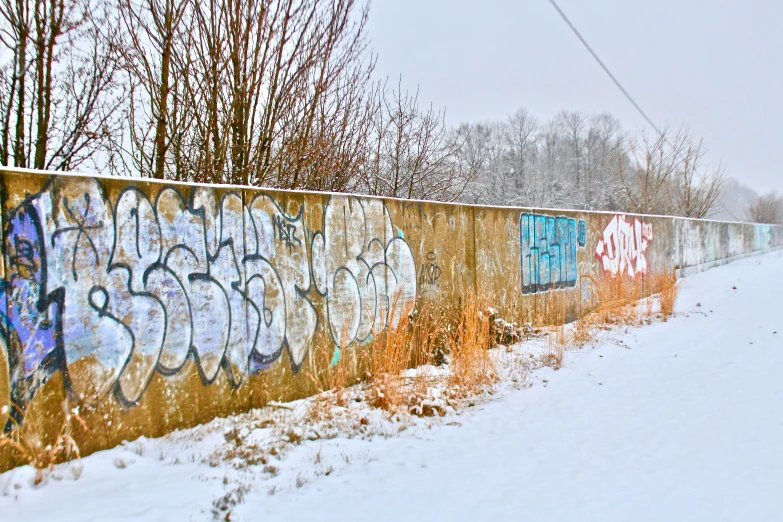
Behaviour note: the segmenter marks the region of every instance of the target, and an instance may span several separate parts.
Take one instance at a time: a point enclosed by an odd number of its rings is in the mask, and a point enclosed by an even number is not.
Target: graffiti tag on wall
[[[329,329],[336,345],[343,348],[354,342],[364,342],[370,339],[373,333],[384,329],[387,324],[396,325],[413,307],[416,294],[416,273],[412,252],[404,240],[393,233],[391,219],[383,202],[375,199],[361,200],[355,197],[333,196],[325,209],[323,231],[314,233],[312,245],[313,275],[318,293],[326,298]]]
[[[442,270],[438,264],[436,252],[430,251],[425,255],[425,260],[421,267],[420,272],[419,281],[422,286],[433,286],[437,285],[440,278]]]
[[[219,197],[212,188],[194,188],[189,202],[173,187],[164,187],[152,201],[135,186],[121,191],[113,205],[96,179],[54,178],[38,194],[32,195],[10,214],[6,230],[8,273],[0,291],[0,321],[9,356],[13,401],[24,408],[38,387],[56,372],[63,372],[68,392],[80,399],[94,399],[113,393],[120,403],[130,407],[138,402],[155,372],[167,376],[177,373],[192,358],[204,385],[213,383],[222,369],[233,386],[240,386],[245,376],[266,369],[286,350],[295,373],[303,363],[320,320],[309,294],[312,288],[327,299],[324,317],[336,344],[343,348],[397,323],[415,304],[416,272],[410,248],[402,238],[394,236],[388,211],[382,201],[332,195],[324,211],[323,229],[310,236],[302,221],[304,207],[291,216],[270,197],[261,193],[246,204],[241,193],[228,192]]]
[[[561,216],[557,217],[534,214],[522,213],[520,217],[520,231],[522,294],[535,293],[555,289],[575,287],[578,278],[577,261],[577,246],[579,237],[577,233],[577,223],[575,219]],[[579,221],[580,232],[584,230],[584,222]]]
[[[653,239],[653,228],[652,224],[644,222],[635,217],[632,222],[626,221],[626,217],[622,215],[615,215],[604,230],[595,250],[595,256],[601,263],[604,271],[614,276],[626,274],[632,278],[639,274],[645,274],[649,268],[645,255],[646,250]]]

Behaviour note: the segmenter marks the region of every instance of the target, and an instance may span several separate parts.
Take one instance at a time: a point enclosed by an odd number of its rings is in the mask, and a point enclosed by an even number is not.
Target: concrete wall
[[[298,398],[318,391],[316,380],[308,377],[358,350],[416,306],[452,304],[475,292],[492,296],[495,307],[508,319],[532,319],[553,292],[566,293],[569,317],[577,317],[593,300],[593,282],[603,277],[639,278],[653,272],[679,271],[683,275],[747,255],[783,246],[781,227],[592,212],[485,207],[313,193],[51,174],[1,169],[3,260],[0,270],[0,425],[9,430],[17,422],[51,435],[61,429],[66,409],[77,408],[90,430],[73,432],[84,454],[144,435],[154,436],[277,400]],[[0,455],[0,468],[13,465],[9,457]]]

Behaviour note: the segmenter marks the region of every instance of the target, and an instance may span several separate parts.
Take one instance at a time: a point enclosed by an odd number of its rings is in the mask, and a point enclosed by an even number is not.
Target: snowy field
[[[526,386],[502,385],[495,394],[458,409],[449,407],[445,416],[399,421],[355,402],[329,424],[315,424],[316,435],[293,430],[286,437],[302,442],[276,452],[264,436],[286,416],[313,405],[304,400],[173,434],[161,439],[136,441],[56,468],[41,485],[32,485],[33,470],[26,466],[0,475],[0,521],[27,521],[329,520],[342,521],[464,520],[663,521],[771,521],[783,518],[783,378],[783,255],[774,253],[703,272],[682,282],[674,319],[642,327],[610,331],[594,346],[567,353],[563,369],[539,368],[528,375]],[[280,456],[262,463],[228,454],[232,438]],[[352,429],[364,435],[342,436]]]

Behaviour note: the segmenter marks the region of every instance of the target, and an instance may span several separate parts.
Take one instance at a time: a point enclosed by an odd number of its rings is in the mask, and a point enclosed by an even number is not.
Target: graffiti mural
[[[578,278],[577,261],[577,247],[578,243],[577,224],[575,219],[561,216],[557,217],[534,214],[522,213],[520,217],[520,233],[522,294],[535,293],[555,289],[575,287]],[[580,233],[584,230],[584,221],[579,221]]]
[[[56,372],[62,372],[68,393],[79,401],[92,401],[111,394],[126,408],[138,403],[155,372],[168,377],[180,371],[192,359],[205,386],[214,382],[222,370],[235,388],[241,385],[245,376],[265,370],[286,351],[294,373],[303,365],[320,320],[311,298],[311,289],[326,299],[325,323],[339,348],[363,341],[397,321],[415,305],[416,272],[411,251],[402,237],[394,236],[388,211],[382,201],[333,196],[326,205],[322,230],[311,235],[302,222],[304,207],[291,216],[266,194],[257,194],[247,205],[242,192],[219,192],[205,187],[195,187],[187,200],[175,187],[163,187],[152,200],[137,187],[125,187],[112,204],[99,180],[57,176],[10,213],[5,232],[7,274],[0,290],[0,331],[8,352],[11,400],[23,409],[40,386]]]
[[[646,273],[648,269],[648,265],[645,255],[646,250],[653,239],[653,226],[635,217],[632,222],[626,221],[626,216],[616,214],[605,228],[597,244],[595,251],[595,256],[601,264],[604,271],[614,276],[626,274],[630,277]]]
[[[416,296],[416,272],[412,252],[403,238],[394,234],[388,210],[381,200],[373,199],[362,200],[351,196],[332,196],[324,211],[323,230],[315,233],[312,241],[313,275],[318,293],[326,298],[329,331],[336,345],[343,349],[353,342],[364,342],[389,325],[396,326],[402,317],[412,310]]]

